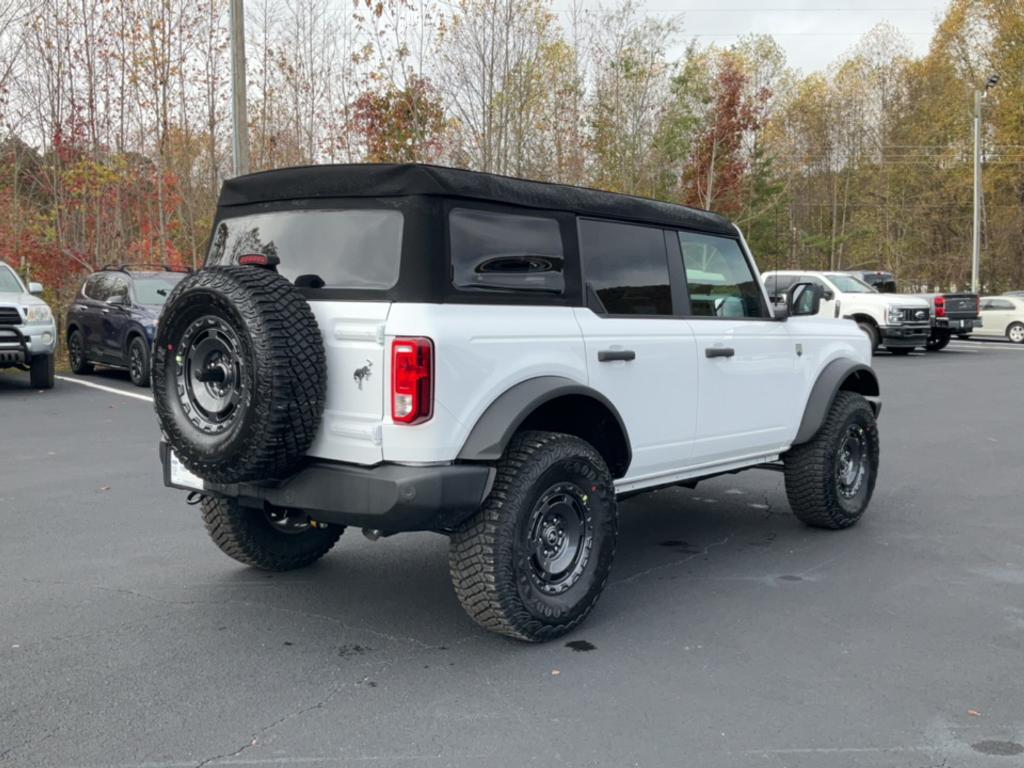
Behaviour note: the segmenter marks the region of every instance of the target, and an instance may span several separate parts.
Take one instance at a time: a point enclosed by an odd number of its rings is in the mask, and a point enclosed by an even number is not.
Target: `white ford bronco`
[[[792,511],[808,525],[840,530],[856,523],[869,504],[879,467],[878,388],[868,340],[856,325],[817,318],[823,291],[807,283],[790,286],[787,316],[774,316],[750,253],[736,226],[711,213],[628,196],[423,165],[350,165],[278,170],[230,180],[223,186],[205,268],[181,281],[168,299],[156,337],[152,375],[166,484],[193,492],[213,541],[229,556],[256,568],[283,570],[309,565],[329,551],[346,527],[359,527],[372,539],[406,531],[434,531],[450,537],[450,572],[459,600],[478,625],[522,640],[541,641],[567,633],[588,615],[606,584],[617,545],[617,498],[758,466],[782,470]]]
[[[883,344],[893,355],[907,355],[917,347],[927,347],[931,333],[931,304],[926,300],[915,296],[879,293],[877,289],[851,274],[839,272],[785,271],[764,272],[763,278],[770,300],[774,307],[785,306],[787,290],[794,284],[809,283],[820,288],[822,296],[818,314],[825,317],[852,319],[869,339],[873,351]]]

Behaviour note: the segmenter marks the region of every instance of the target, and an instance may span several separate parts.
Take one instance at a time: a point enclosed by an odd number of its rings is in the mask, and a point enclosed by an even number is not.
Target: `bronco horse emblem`
[[[372,372],[372,361],[368,359],[366,361],[366,365],[355,370],[353,374],[353,379],[357,384],[359,389],[362,390],[364,381],[370,377]]]

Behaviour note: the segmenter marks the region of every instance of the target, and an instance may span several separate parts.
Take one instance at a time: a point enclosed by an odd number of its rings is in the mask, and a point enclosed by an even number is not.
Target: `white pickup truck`
[[[824,292],[818,315],[852,319],[870,339],[873,350],[883,345],[894,354],[909,354],[915,347],[926,347],[931,331],[931,305],[926,299],[910,296],[879,293],[876,289],[852,275],[840,272],[808,271],[772,271],[763,274],[764,284],[774,306],[784,306],[786,293],[791,286],[798,283],[809,283],[820,286]]]

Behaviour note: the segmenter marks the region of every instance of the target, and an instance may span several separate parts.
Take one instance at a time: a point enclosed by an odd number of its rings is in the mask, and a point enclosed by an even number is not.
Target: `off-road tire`
[[[84,341],[81,331],[76,329],[71,332],[68,337],[68,342],[69,362],[71,371],[77,375],[84,375],[91,374],[94,369],[93,365],[87,361],[85,350]]]
[[[914,351],[915,347],[888,347],[890,353],[895,356],[905,356],[909,355]]]
[[[869,340],[871,352],[874,353],[878,348],[880,344],[880,334],[878,330],[871,322],[863,321],[858,321],[858,326],[867,336]]]
[[[129,372],[132,383],[141,388],[149,387],[151,382],[150,355],[149,346],[141,336],[134,336],[129,346],[128,352]],[[139,358],[138,362],[133,358],[136,354]]]
[[[190,471],[214,483],[233,483],[287,476],[304,456],[319,428],[325,402],[327,377],[323,342],[318,325],[306,300],[288,280],[272,271],[248,265],[207,268],[182,280],[168,298],[154,344],[152,378],[154,405],[163,431],[176,455]],[[236,338],[237,350],[234,378],[237,403],[224,422],[211,430],[185,395],[179,395],[179,373],[185,381],[187,344],[181,345],[189,329],[205,317]]]
[[[211,539],[227,555],[245,565],[268,571],[289,571],[307,566],[318,560],[330,551],[344,531],[342,526],[311,527],[300,533],[283,533],[274,529],[263,510],[239,505],[234,499],[207,496],[200,501],[204,523]]]
[[[451,578],[458,599],[471,618],[483,628],[524,641],[539,642],[556,638],[569,632],[590,614],[607,581],[615,553],[618,523],[613,479],[602,457],[589,443],[568,434],[527,430],[514,436],[498,465],[493,489],[480,510],[451,536],[449,559]],[[529,525],[543,501],[556,488],[573,487],[580,494],[574,500],[587,514],[593,539],[581,574],[559,594],[547,594],[534,582]]]
[[[1024,324],[1018,322],[1014,322],[1007,327],[1006,336],[1010,342],[1018,344],[1024,344]]]
[[[30,366],[30,382],[32,388],[39,389],[53,389],[55,382],[55,358],[53,354],[42,356],[34,356],[31,361]]]
[[[930,337],[926,344],[926,349],[929,351],[940,351],[948,346],[952,335],[944,334],[937,337]]]
[[[842,529],[854,525],[861,517],[870,501],[877,477],[879,458],[879,441],[875,415],[868,401],[859,394],[846,391],[839,391],[821,427],[811,441],[793,448],[784,456],[786,493],[791,508],[796,517],[809,526],[830,529]],[[839,451],[844,437],[853,425],[862,431],[866,443],[867,471],[862,486],[854,497],[845,499],[839,491]]]

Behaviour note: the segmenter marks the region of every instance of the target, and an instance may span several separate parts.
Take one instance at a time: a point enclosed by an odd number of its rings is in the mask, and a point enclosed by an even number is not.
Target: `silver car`
[[[34,388],[47,389],[54,387],[54,359],[57,341],[55,321],[49,306],[38,296],[44,289],[39,283],[33,282],[26,287],[16,272],[4,262],[0,262],[0,368],[17,368],[29,371],[31,384]]]

